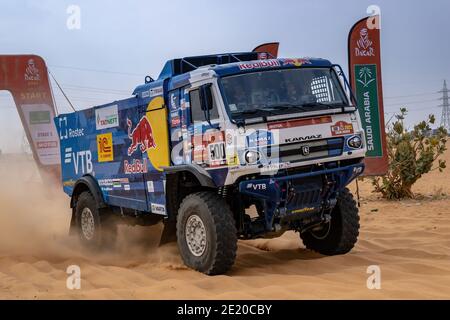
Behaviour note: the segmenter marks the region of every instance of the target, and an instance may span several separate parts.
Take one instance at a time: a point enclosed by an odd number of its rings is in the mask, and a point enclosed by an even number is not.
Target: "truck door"
[[[184,98],[188,107],[182,108],[183,116],[182,115],[183,149],[184,159],[185,163],[193,163],[206,165],[208,169],[216,168],[226,164],[224,134],[221,130],[223,126],[221,112],[218,107],[217,92],[214,86],[211,86],[212,98],[212,108],[210,111],[210,121],[208,122],[204,112],[201,107],[200,95],[201,85],[189,87],[184,88]]]
[[[142,157],[146,164],[148,169],[144,173],[145,188],[147,195],[147,200],[148,210],[155,214],[166,215],[165,178],[162,168],[170,166],[169,149],[169,139],[167,113],[167,109],[164,100],[162,87],[158,87],[152,90],[158,93],[153,97],[151,97],[149,102],[144,104],[145,108],[141,109],[142,120],[144,118],[146,129],[141,131],[142,136],[142,140],[145,146]]]

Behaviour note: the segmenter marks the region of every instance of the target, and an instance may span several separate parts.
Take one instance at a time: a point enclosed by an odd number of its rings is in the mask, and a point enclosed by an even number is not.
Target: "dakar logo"
[[[40,81],[40,77],[39,70],[35,65],[34,59],[29,59],[28,62],[27,66],[25,70],[25,74],[24,77],[26,81]]]
[[[362,28],[360,32],[360,38],[356,41],[357,46],[355,49],[355,55],[358,56],[367,56],[372,57],[370,56],[375,56],[373,45],[373,40],[372,42],[369,38],[368,29],[366,28]]]
[[[364,86],[364,88],[368,87],[368,85],[374,81],[376,80],[373,77],[372,72],[368,67],[364,67],[359,70],[359,79],[356,80]]]
[[[140,152],[144,152],[151,148],[156,148],[156,144],[154,140],[152,129],[151,125],[146,116],[143,116],[139,122],[133,130],[131,130],[132,126],[132,121],[127,118],[128,132],[128,136],[132,141],[130,146],[128,149],[128,156],[131,156],[137,149],[140,144]]]

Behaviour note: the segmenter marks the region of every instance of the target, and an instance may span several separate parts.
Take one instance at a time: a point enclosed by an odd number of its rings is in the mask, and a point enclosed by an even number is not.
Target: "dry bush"
[[[392,199],[415,198],[411,188],[424,174],[436,169],[442,172],[446,167],[446,163],[442,160],[438,160],[439,156],[443,154],[446,149],[447,131],[442,127],[438,128],[434,133],[431,129],[431,125],[435,123],[435,117],[431,114],[427,120],[419,123],[414,126],[414,130],[408,131],[404,125],[404,120],[407,114],[406,108],[401,108],[400,113],[395,116],[396,121],[387,127],[387,149],[389,160],[389,166],[387,175],[373,179],[374,191],[382,194],[385,199]],[[437,165],[434,164],[437,159]]]

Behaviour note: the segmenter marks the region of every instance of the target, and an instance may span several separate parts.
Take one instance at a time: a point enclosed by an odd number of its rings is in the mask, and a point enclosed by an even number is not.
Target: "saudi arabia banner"
[[[365,175],[372,176],[383,175],[387,172],[388,164],[388,159],[386,149],[386,139],[384,119],[383,97],[381,71],[380,29],[378,23],[372,23],[378,16],[371,16],[363,19],[357,22],[352,28],[349,34],[348,42],[349,58],[349,72],[351,85],[356,98],[359,112],[365,133],[367,150],[365,164],[366,164]]]

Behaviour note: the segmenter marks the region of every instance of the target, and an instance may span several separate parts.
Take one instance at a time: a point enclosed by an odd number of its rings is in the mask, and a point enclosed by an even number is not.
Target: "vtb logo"
[[[92,173],[93,171],[92,155],[91,151],[88,150],[75,152],[72,151],[72,148],[68,147],[70,148],[65,148],[65,158],[64,163],[67,164],[73,163],[74,169],[76,176],[80,171],[80,165],[81,167],[81,174],[85,174]]]
[[[250,183],[247,185],[247,189],[251,189],[255,191],[261,190],[265,190],[267,189],[267,185],[263,183],[261,184],[256,184]]]

